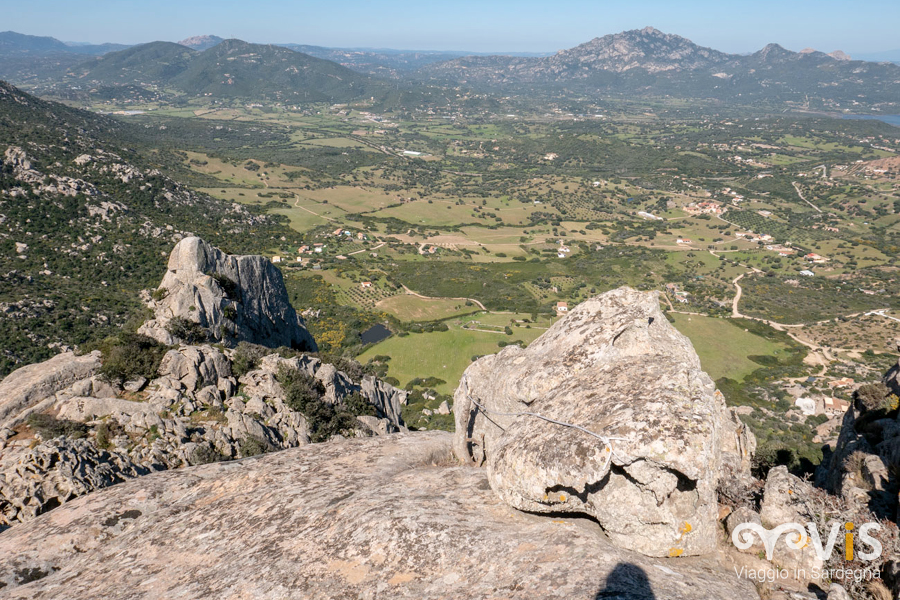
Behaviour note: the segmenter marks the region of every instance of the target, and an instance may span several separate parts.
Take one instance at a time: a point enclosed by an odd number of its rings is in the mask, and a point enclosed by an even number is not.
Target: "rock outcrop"
[[[269,347],[286,347],[299,350],[316,351],[316,344],[289,301],[280,271],[262,256],[231,256],[196,237],[182,239],[175,247],[169,257],[168,270],[150,302],[155,316],[141,327],[140,332],[166,344],[195,341],[192,331],[184,331],[186,323],[201,328],[207,338],[229,344],[244,341]]]
[[[891,367],[884,375],[883,381],[892,392],[900,397],[900,359],[898,362]],[[900,338],[896,342],[898,350],[900,352]]]
[[[900,508],[897,497],[898,481],[896,475],[900,469],[900,404],[896,377],[898,369],[896,365],[884,375],[883,385],[879,383],[860,386],[854,393],[853,401],[844,416],[838,439],[832,452],[826,456],[816,471],[816,485],[840,496],[846,502],[867,507],[883,518],[894,518]]]
[[[579,513],[595,517],[616,545],[652,556],[702,555],[715,551],[718,536],[716,487],[721,477],[746,475],[755,443],[753,436],[725,406],[724,399],[702,368],[688,339],[675,330],[660,311],[657,294],[620,288],[582,303],[525,349],[509,345],[498,354],[480,359],[467,368],[453,399],[456,424],[454,451],[462,461],[484,465],[493,491],[511,507],[538,513]]]
[[[15,371],[0,386],[15,392],[16,419],[0,423],[0,528],[25,521],[85,493],[154,471],[233,459],[308,444],[313,439],[324,439],[317,431],[321,411],[302,412],[289,403],[277,376],[282,369],[295,369],[319,383],[322,404],[341,405],[350,394],[357,394],[371,406],[351,425],[341,427],[343,436],[385,435],[406,430],[400,411],[408,393],[367,375],[356,382],[333,366],[306,355],[285,359],[275,353],[261,358],[255,368],[236,379],[230,357],[211,346],[180,346],[169,351],[161,361],[158,376],[150,382],[139,379],[126,384],[131,390],[117,389],[91,375],[99,365],[98,357],[61,355],[41,365],[34,365]],[[42,429],[25,422],[21,415],[36,412],[49,423]],[[57,437],[60,431],[79,438]]]
[[[5,598],[127,599],[152,598],[234,599],[239,598],[413,598],[420,600],[451,598],[564,599],[629,598],[679,600],[725,600],[758,598],[754,586],[711,558],[653,559],[616,547],[605,540],[600,528],[588,519],[539,517],[510,509],[492,492],[483,470],[453,465],[449,433],[423,432],[307,446],[261,457],[154,474],[79,498],[56,510],[0,534],[0,584]]]
[[[71,499],[100,488],[107,487],[138,476],[147,474],[156,469],[135,464],[125,453],[103,451],[85,439],[72,440],[65,437],[58,437],[27,451],[21,461],[19,468],[0,472],[0,531],[9,523],[28,520]]]
[[[82,356],[77,356],[71,352],[64,352],[42,363],[29,365],[18,369],[0,381],[0,428],[13,426],[24,419],[30,412],[39,409],[39,403],[51,397],[58,392],[78,381],[89,378],[101,367],[100,352],[95,352]]]

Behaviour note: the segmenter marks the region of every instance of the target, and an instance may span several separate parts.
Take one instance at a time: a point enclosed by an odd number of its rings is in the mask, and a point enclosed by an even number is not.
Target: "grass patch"
[[[751,356],[773,356],[783,350],[784,346],[747,331],[724,319],[693,315],[671,314],[676,328],[690,339],[700,359],[703,368],[714,381],[724,377],[740,382],[748,375],[759,368],[760,364],[750,359]]]

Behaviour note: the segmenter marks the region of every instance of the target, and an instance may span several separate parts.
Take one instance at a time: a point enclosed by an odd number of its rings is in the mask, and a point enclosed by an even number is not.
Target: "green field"
[[[760,368],[759,364],[749,360],[748,356],[776,355],[784,346],[743,330],[725,319],[683,314],[671,314],[676,328],[690,339],[699,357],[703,368],[714,381],[724,376],[739,382],[752,372]]]
[[[375,305],[377,309],[393,315],[403,321],[427,321],[440,320],[469,313],[478,310],[477,306],[466,306],[464,300],[458,300],[442,298],[425,299],[410,295],[398,295],[380,301]]]
[[[455,390],[463,372],[471,363],[472,356],[493,354],[499,351],[498,342],[520,340],[529,343],[539,336],[544,330],[517,328],[512,336],[499,333],[465,330],[452,325],[449,331],[414,334],[404,337],[394,336],[370,348],[356,359],[363,363],[377,355],[390,355],[388,375],[397,378],[402,385],[417,377],[437,377],[447,382],[434,388],[440,393],[451,394]]]

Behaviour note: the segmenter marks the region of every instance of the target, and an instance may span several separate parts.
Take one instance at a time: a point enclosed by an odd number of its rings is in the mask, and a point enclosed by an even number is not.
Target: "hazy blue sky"
[[[810,47],[825,51],[870,52],[900,48],[900,2],[896,0],[863,0],[855,2],[824,0],[757,0],[753,2],[722,0],[516,0],[463,0],[440,2],[421,0],[335,0],[327,2],[276,0],[28,0],[0,0],[0,29],[36,35],[48,35],[67,41],[136,43],[157,40],[177,41],[194,34],[213,34],[256,42],[299,43],[328,46],[359,46],[410,49],[449,49],[479,51],[556,51],[602,35],[651,25],[664,31],[685,36],[702,45],[730,52],[751,52],[772,41],[794,50]]]

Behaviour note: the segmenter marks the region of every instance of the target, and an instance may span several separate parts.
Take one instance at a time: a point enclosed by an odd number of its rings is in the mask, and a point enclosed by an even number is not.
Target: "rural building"
[[[678,238],[676,241],[677,244],[688,245],[692,244],[692,240],[691,240],[687,238]]]
[[[809,277],[814,276],[814,272],[813,272],[809,270],[801,270],[800,273],[800,275]]]
[[[361,283],[361,287],[364,288],[371,288],[372,286],[372,282],[368,281],[366,281]]]
[[[567,302],[558,302],[556,306],[556,311],[559,313],[563,313],[568,312],[568,306]]]
[[[282,262],[282,258],[280,256],[277,256],[273,257],[271,262],[274,263],[278,263]]]
[[[829,387],[835,388],[848,386],[855,384],[855,379],[847,377],[842,378],[833,380],[828,383]]]
[[[839,416],[847,412],[849,408],[849,403],[838,398],[828,397],[830,398],[825,398],[824,405],[826,414],[831,417]]]

